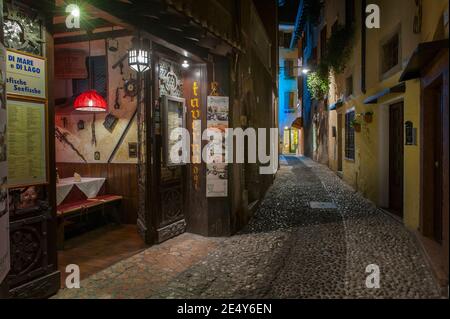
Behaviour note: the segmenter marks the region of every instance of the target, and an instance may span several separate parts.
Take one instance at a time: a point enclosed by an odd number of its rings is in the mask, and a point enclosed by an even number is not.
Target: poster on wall
[[[46,99],[46,62],[44,58],[34,56],[11,50],[7,50],[7,81],[6,85],[7,93],[10,94],[31,98],[35,98]]]
[[[6,49],[0,42],[0,285],[10,270],[9,238],[9,218],[7,201],[8,199],[8,194],[6,186],[7,184],[7,173],[8,169],[7,164],[7,151],[6,144],[7,140],[6,135],[6,121],[7,117],[6,110],[6,94],[5,90],[6,84]],[[2,11],[0,2],[0,12]]]
[[[224,139],[226,130],[229,126],[229,97],[217,96],[208,96],[207,103],[207,127],[209,130],[213,130],[222,135],[223,138],[221,142],[222,145],[215,145],[209,142],[209,155],[212,156],[213,163],[207,165],[207,185],[206,190],[207,192],[206,197],[228,197],[228,164],[225,163],[225,146]],[[213,153],[218,149],[223,150],[218,154]]]
[[[28,185],[37,185],[47,183],[46,158],[46,104],[43,102],[33,102],[8,99],[7,118],[8,123],[7,140],[7,155],[9,163],[8,168],[8,187],[14,187]]]

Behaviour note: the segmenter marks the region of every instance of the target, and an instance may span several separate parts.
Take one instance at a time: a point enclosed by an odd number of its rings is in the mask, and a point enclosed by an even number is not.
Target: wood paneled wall
[[[72,177],[75,172],[79,174],[83,177],[102,177],[106,178],[106,192],[109,194],[120,195],[124,197],[122,206],[123,208],[122,222],[128,224],[136,224],[137,220],[138,197],[137,166],[136,164],[101,164],[91,163],[87,164],[71,163],[57,163],[57,166],[60,178]]]

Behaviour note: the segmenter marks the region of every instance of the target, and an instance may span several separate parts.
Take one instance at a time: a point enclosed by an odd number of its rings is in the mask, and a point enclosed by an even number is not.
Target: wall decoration
[[[106,129],[110,132],[112,133],[118,121],[118,118],[112,114],[110,112],[106,117],[103,124]]]
[[[181,69],[171,62],[167,60],[161,59],[159,64],[160,76],[159,74],[160,84],[160,96],[166,96],[183,97],[183,84],[182,80]]]
[[[135,114],[137,105],[135,97],[133,103],[129,97],[125,97],[124,82],[134,72],[127,65],[126,55],[131,41],[131,37],[119,37],[119,50],[115,52],[110,51],[104,40],[91,41],[92,49],[100,56],[105,56],[105,63],[107,75],[107,87],[105,99],[108,105],[109,112],[113,113],[117,120],[112,133],[103,124],[108,114],[107,112],[95,114],[97,121],[93,122],[93,113],[72,112],[69,116],[62,112],[60,116],[68,116],[69,123],[65,129],[61,120],[57,116],[56,125],[58,130],[56,138],[56,163],[122,163],[133,164],[137,163],[137,158],[129,158],[128,143],[137,142],[137,124]],[[72,81],[66,80],[67,85],[55,87],[55,97],[72,97]],[[54,49],[68,49],[73,50],[80,49],[80,44],[67,44],[63,46],[58,46]],[[95,125],[95,135],[98,145],[92,144],[92,125]],[[114,69],[114,64],[121,59],[125,67],[121,70],[118,64]],[[101,160],[97,161],[94,157],[96,151],[101,152]],[[80,130],[77,125],[80,121],[84,121],[84,129]],[[87,52],[87,41],[84,46]]]
[[[79,120],[77,124],[78,131],[79,130],[84,130],[85,126],[85,122],[83,120]]]
[[[94,158],[96,161],[100,161],[101,160],[101,156],[100,151],[99,153],[98,151],[94,153]]]
[[[124,98],[127,97],[131,97],[131,101],[133,101],[137,94],[137,80],[133,78],[130,75],[130,78],[124,82],[124,90],[125,94]]]
[[[221,96],[208,96],[207,103],[207,124],[208,130],[212,130],[216,131],[222,135],[223,139],[217,147],[212,140],[208,145],[209,153],[212,164],[207,164],[207,178],[206,197],[228,197],[228,164],[226,164],[225,155],[225,145],[224,140],[226,129],[228,128],[229,114],[229,98]],[[218,147],[222,150],[219,154],[214,154]]]
[[[9,160],[8,171],[8,185],[10,186],[43,184],[47,182],[46,151],[46,103],[20,101],[12,99],[8,101],[7,115],[8,125],[8,133],[7,140],[8,146],[7,155]]]
[[[80,152],[74,145],[74,144],[69,141],[68,137],[68,133],[63,133],[57,126],[55,129],[55,136],[56,138],[61,144],[66,145],[70,147],[72,151],[74,151],[76,155],[86,163],[87,163],[87,161],[83,155]]]
[[[14,51],[7,50],[7,78],[6,89],[8,94],[12,94],[20,96],[45,99],[47,94],[46,89],[46,60],[42,58]]]
[[[138,143],[128,143],[129,153],[129,157],[132,158],[137,158],[138,156]]]
[[[44,44],[42,21],[36,12],[32,11],[29,7],[20,4],[15,1],[11,3],[7,3],[4,9],[4,24],[3,22],[4,30],[4,36],[5,46],[10,49],[18,50],[32,54],[42,56],[43,54],[43,42]]]

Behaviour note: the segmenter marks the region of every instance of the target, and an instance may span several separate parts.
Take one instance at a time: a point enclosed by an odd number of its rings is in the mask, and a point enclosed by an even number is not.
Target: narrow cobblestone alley
[[[243,231],[228,239],[207,239],[187,234],[161,245],[167,254],[154,259],[158,247],[152,247],[143,252],[83,281],[81,289],[60,291],[58,298],[319,298],[440,298],[440,292],[412,234],[398,221],[382,212],[347,185],[326,167],[305,158],[285,157],[272,187],[251,222]],[[365,284],[367,275],[366,267],[371,264],[379,265],[381,275],[381,289],[367,289]],[[165,260],[178,265],[172,268]],[[157,282],[147,278],[159,278]],[[188,246],[182,241],[189,241]]]

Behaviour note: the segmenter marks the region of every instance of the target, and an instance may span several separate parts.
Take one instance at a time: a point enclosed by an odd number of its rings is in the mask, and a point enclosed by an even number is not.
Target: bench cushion
[[[101,195],[94,198],[88,200],[94,202],[109,203],[116,202],[124,200],[123,199],[123,197],[118,195]]]
[[[82,201],[78,201],[66,204],[61,205],[57,207],[57,215],[60,216],[67,215],[72,213],[81,212],[87,209],[96,207],[101,205],[101,203],[88,200],[80,200]]]

